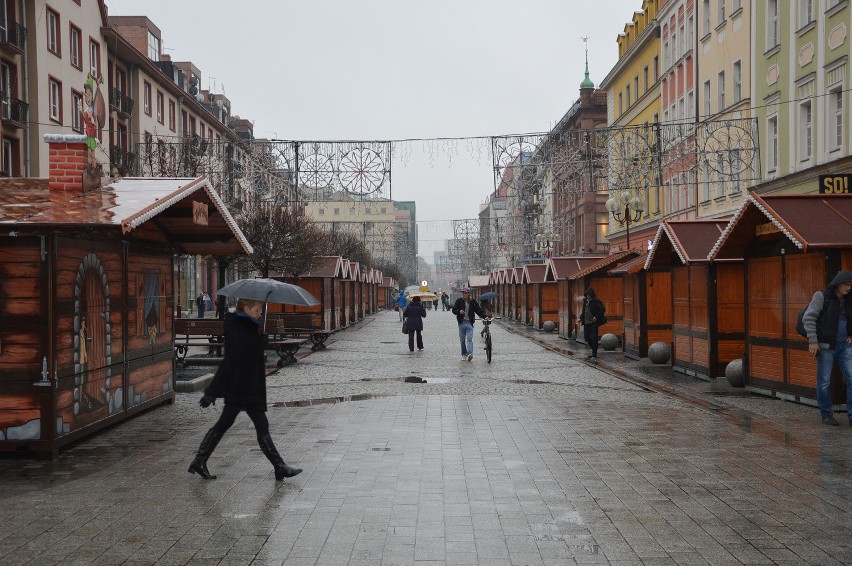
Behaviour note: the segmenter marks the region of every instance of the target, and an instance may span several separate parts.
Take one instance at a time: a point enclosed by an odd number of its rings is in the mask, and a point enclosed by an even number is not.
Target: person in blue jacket
[[[401,290],[398,298],[399,314],[399,319],[400,321],[404,320],[403,312],[406,307],[408,303],[408,299],[406,293]]]

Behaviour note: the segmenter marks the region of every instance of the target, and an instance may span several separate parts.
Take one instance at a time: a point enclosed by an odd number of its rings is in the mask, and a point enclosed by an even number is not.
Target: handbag
[[[398,303],[395,303],[394,306],[394,311],[399,311],[399,307]]]
[[[405,321],[403,321],[402,328],[402,333],[404,334],[408,334],[409,330],[407,324],[407,320]]]

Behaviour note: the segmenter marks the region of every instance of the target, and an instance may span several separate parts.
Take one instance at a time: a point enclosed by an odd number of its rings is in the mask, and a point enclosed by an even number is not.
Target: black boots
[[[188,468],[188,472],[197,474],[206,479],[215,479],[216,475],[211,475],[206,465],[208,459],[215,449],[218,443],[221,439],[223,435],[215,430],[211,428],[204,437],[201,443],[194,459]]]
[[[267,434],[258,439],[260,447],[267,459],[273,464],[275,471],[275,477],[277,481],[297,475],[303,471],[299,468],[293,468],[285,463],[279,454],[272,440],[271,436]]]

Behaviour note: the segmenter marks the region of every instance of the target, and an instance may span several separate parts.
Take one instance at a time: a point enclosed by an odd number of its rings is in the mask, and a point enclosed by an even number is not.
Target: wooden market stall
[[[526,311],[527,323],[535,328],[540,329],[546,319],[556,323],[558,319],[556,281],[546,281],[547,264],[525,264],[523,278],[526,288]]]
[[[812,403],[816,396],[816,360],[808,353],[806,340],[795,331],[797,312],[809,302],[815,291],[823,289],[840,269],[852,270],[852,195],[762,195],[750,194],[711,250],[709,258],[714,262],[744,258],[745,344],[745,383],[748,388],[768,394]],[[845,399],[843,380],[834,380],[832,393],[835,400]]]
[[[398,286],[397,282],[391,277],[382,277],[382,281],[378,291],[378,296],[377,303],[378,309],[383,309],[388,310],[393,309],[393,296]]]
[[[513,267],[509,276],[509,282],[511,301],[510,313],[509,316],[516,321],[523,321],[524,305],[524,291],[522,282],[523,266],[519,267]]]
[[[610,333],[623,337],[624,301],[623,278],[619,275],[610,275],[609,270],[638,256],[639,252],[631,251],[622,251],[607,256],[572,275],[571,279],[575,281],[574,288],[579,293],[574,296],[574,312],[580,317],[583,311],[584,293],[589,287],[593,288],[597,296],[605,305],[608,322],[599,328],[601,333]],[[577,333],[577,340],[584,341],[582,330]]]
[[[338,256],[319,256],[314,259],[312,270],[296,278],[290,278],[274,277],[280,280],[301,286],[319,300],[320,304],[313,306],[284,305],[272,303],[268,305],[269,313],[292,312],[311,313],[315,315],[315,327],[330,331],[337,330],[337,320],[334,313],[339,309],[339,304],[335,302],[337,298],[335,294],[335,282],[340,280],[342,269],[342,258]]]
[[[145,409],[174,400],[174,284],[177,254],[234,255],[253,251],[221,200],[205,178],[124,178],[83,193],[81,175],[68,174],[72,181],[56,179],[12,179],[0,181],[0,398],[0,450],[55,455],[60,447],[124,420]],[[51,136],[50,159],[86,150],[81,136]]]
[[[648,270],[671,270],[672,333],[673,337],[672,365],[675,371],[705,379],[724,376],[725,367],[731,360],[743,358],[744,342],[744,292],[743,263],[740,259],[712,263],[706,258],[728,224],[728,220],[665,221],[659,228],[646,263]]]
[[[621,275],[624,279],[623,287],[624,299],[624,341],[623,348],[625,356],[636,359],[647,357],[648,347],[656,341],[671,345],[672,337],[671,327],[672,321],[671,284],[671,274],[669,270],[645,270],[647,254],[642,254],[608,271],[612,275]]]
[[[579,283],[570,277],[583,269],[601,260],[603,256],[597,255],[577,255],[551,258],[547,264],[546,280],[556,282],[557,292],[558,331],[560,337],[569,339],[575,338],[579,330],[578,313],[574,310],[579,295],[579,304],[582,304],[582,296],[583,290],[578,290]]]

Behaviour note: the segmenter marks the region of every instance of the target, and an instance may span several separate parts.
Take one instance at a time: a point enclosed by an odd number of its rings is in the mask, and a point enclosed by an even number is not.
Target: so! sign
[[[850,179],[852,179],[852,174],[838,174],[834,175],[819,175],[819,194],[850,194]]]

